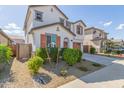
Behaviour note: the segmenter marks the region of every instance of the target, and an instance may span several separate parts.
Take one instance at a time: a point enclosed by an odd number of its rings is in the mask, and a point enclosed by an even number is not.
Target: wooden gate
[[[32,45],[30,44],[17,44],[16,47],[16,55],[17,59],[29,59],[31,57],[32,49]]]

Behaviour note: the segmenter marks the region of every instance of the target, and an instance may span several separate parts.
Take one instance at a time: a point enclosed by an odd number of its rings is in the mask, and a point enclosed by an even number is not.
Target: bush
[[[58,48],[48,48],[49,54],[52,60],[52,61],[56,62],[57,58],[58,50]]]
[[[46,61],[47,57],[48,59],[47,53],[45,48],[37,48],[36,51],[36,56],[38,56],[42,58],[43,58],[44,61]],[[48,52],[49,55],[52,60],[52,61],[56,61],[57,58],[58,48],[47,48]]]
[[[0,45],[0,63],[8,63],[10,60],[12,55],[12,51],[11,48],[8,47],[3,45]]]
[[[37,48],[36,51],[36,56],[42,57],[41,58],[45,61],[46,61],[47,57],[46,49],[44,48]]]
[[[96,49],[93,47],[90,48],[90,53],[93,54],[97,53],[96,52]]]
[[[80,56],[78,51],[76,50],[78,49],[72,49],[68,48],[64,50],[63,57],[66,62],[70,65],[74,65],[79,59]]]
[[[78,50],[79,56],[78,61],[76,62],[81,62],[83,53],[82,52],[82,51],[78,49],[77,52]]]
[[[39,67],[42,66],[43,62],[44,62],[42,58],[37,56],[33,56],[35,57],[30,58],[27,63],[28,63],[28,68],[30,71],[32,75],[33,73],[33,75],[37,73],[39,72],[37,71],[41,68]]]
[[[123,53],[122,52],[121,50],[117,50],[116,52],[118,55]]]
[[[61,48],[60,52],[60,56],[64,57],[63,56],[64,50],[67,48]]]

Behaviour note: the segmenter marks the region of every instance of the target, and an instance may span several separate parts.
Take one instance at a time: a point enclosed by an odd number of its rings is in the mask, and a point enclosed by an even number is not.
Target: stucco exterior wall
[[[84,45],[94,46],[93,47],[97,49],[95,50],[99,53],[101,49],[101,42],[103,41],[99,40],[92,40],[97,38],[95,37],[103,38],[107,38],[107,34],[103,32],[96,29],[88,29],[90,30],[85,30],[84,41]],[[96,31],[96,32],[94,35],[93,32]],[[98,35],[102,34],[101,35],[101,36]]]
[[[8,45],[9,44],[9,40],[7,38],[0,34],[0,44]]]
[[[33,7],[31,8],[31,12],[33,16],[33,27],[41,26],[44,25],[53,23],[58,22],[60,21],[60,17],[66,20],[66,18],[53,6],[43,6],[41,7]],[[35,10],[42,12],[43,12],[43,22],[38,21],[34,20],[35,18]],[[52,12],[51,10],[52,8]]]
[[[68,32],[62,27],[59,25],[53,25],[55,26],[51,26],[39,29],[33,30],[33,36],[33,40],[31,41],[33,46],[33,50],[34,52],[36,48],[40,48],[41,46],[41,34],[49,33],[58,35],[59,37],[60,35],[60,39],[61,43],[60,41],[60,47],[63,48],[64,47],[63,42],[64,42],[64,38],[69,38],[69,47],[72,48],[73,48],[73,41],[72,43],[71,39],[72,41],[74,36]],[[57,27],[59,27],[59,31],[56,31]],[[28,37],[31,38],[32,38],[32,37]],[[33,42],[34,40],[34,44]]]

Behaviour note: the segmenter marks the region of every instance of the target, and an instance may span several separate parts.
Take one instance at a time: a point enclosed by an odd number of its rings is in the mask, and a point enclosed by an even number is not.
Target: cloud
[[[117,28],[116,29],[116,30],[120,30],[124,29],[124,24],[119,24]]]
[[[22,27],[20,27],[15,23],[7,23],[9,24],[2,27],[3,31],[10,35],[24,36],[24,31],[20,28]]]
[[[112,23],[112,21],[107,21],[109,22],[106,22],[102,25],[106,26],[110,26]]]

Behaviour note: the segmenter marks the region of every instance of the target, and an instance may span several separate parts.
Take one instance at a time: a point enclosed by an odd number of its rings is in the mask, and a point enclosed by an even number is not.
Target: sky
[[[67,5],[63,6],[58,6],[64,13],[69,19],[70,21],[83,20],[87,27],[93,27],[91,26],[97,27],[101,29],[105,30],[105,32],[109,33],[108,36],[110,38],[120,39],[124,39],[124,14],[123,9],[124,11],[124,6],[98,6],[88,5],[90,6],[84,5]],[[23,36],[24,34],[23,27],[26,14],[28,6],[18,5],[16,6],[13,5],[9,6],[0,6],[0,26],[4,31],[5,32],[10,35],[19,35]]]

